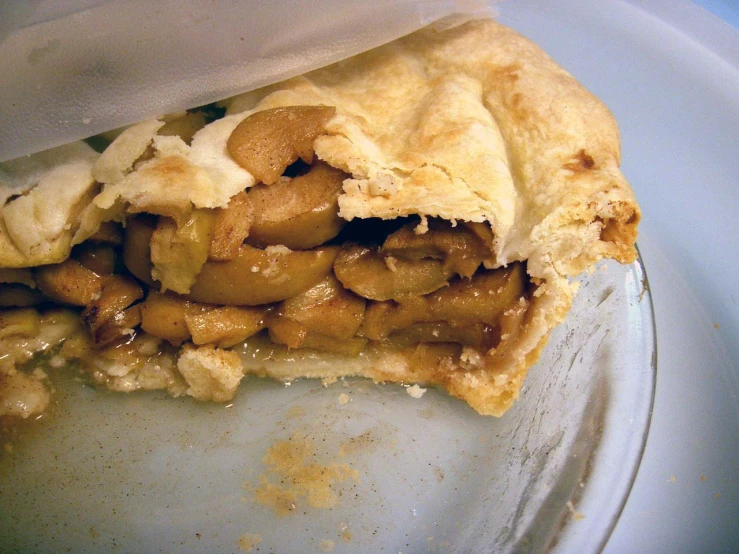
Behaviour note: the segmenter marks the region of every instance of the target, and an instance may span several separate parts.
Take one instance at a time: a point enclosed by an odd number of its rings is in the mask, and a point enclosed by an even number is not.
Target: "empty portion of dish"
[[[42,377],[19,369],[35,352],[48,350],[61,361],[78,360],[94,381],[120,391],[161,388],[203,400],[230,401],[245,373],[267,374],[283,379],[361,375],[380,381],[437,385],[467,402],[481,414],[500,415],[510,407],[551,331],[565,316],[575,290],[567,279],[604,257],[633,262],[639,209],[619,169],[618,131],[608,110],[530,42],[493,21],[475,21],[443,32],[430,28],[350,60],[211,106],[142,123],[89,143],[103,146],[100,155],[83,142],[4,164],[0,221],[0,343],[28,345],[7,357],[0,367],[0,415],[39,413],[44,407]],[[39,339],[40,328],[65,329],[48,339]],[[304,365],[302,356],[317,356],[327,363]],[[80,315],[72,319],[59,305]]]

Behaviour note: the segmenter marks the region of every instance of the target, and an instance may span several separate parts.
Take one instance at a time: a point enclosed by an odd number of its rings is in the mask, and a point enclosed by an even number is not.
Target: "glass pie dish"
[[[479,417],[469,407],[429,387],[385,387],[363,380],[273,382],[249,376],[229,405],[204,405],[185,398],[164,401],[162,393],[114,395],[83,385],[72,367],[61,367],[52,357],[46,369],[55,401],[46,415],[6,441],[0,464],[0,542],[3,550],[36,551],[214,551],[420,551],[455,552],[571,550],[594,551],[603,546],[628,493],[646,437],[654,382],[654,335],[649,294],[641,264],[624,267],[605,263],[583,281],[570,317],[554,332],[540,361],[532,369],[518,404],[501,419]],[[137,102],[120,100],[121,105],[141,107],[145,112],[113,124],[81,101],[87,111],[77,118],[54,87],[43,87],[68,118],[81,122],[74,139],[162,111]],[[7,41],[38,67],[61,68],[65,77],[70,74],[55,56],[70,51],[58,37],[36,52],[33,37],[47,39],[46,25],[36,21],[28,30],[30,43]],[[107,82],[120,59],[154,61],[154,51],[143,57],[91,48]],[[253,41],[259,48],[255,60],[296,52],[281,34],[278,43]],[[206,84],[221,96],[269,82],[238,83],[226,78]],[[108,98],[123,98],[74,81],[71,96],[82,98],[80,87],[93,91],[109,116]],[[103,19],[113,3],[104,2],[84,17],[73,14],[71,23]],[[309,353],[286,353],[298,364],[327,363]],[[578,166],[568,171],[593,169],[594,160],[581,149]],[[265,356],[259,342],[243,355]],[[51,121],[51,107],[31,110]],[[207,67],[215,56],[204,51],[200,64]],[[420,23],[437,18],[420,10]],[[34,88],[31,77],[12,81]],[[152,62],[152,75],[160,82],[162,74]],[[317,50],[338,55],[332,45]],[[346,363],[337,354],[328,363]],[[147,32],[145,26],[118,25]],[[100,35],[102,44],[119,44]],[[203,103],[214,99],[190,94]],[[55,30],[65,40],[73,34]],[[39,148],[25,144],[23,153]],[[314,66],[329,62],[319,56]],[[176,26],[162,26],[182,35]],[[194,88],[209,80],[201,76]]]
[[[594,552],[602,548],[621,511],[636,472],[648,430],[655,380],[656,350],[650,294],[641,261],[626,267],[608,261],[584,278],[569,317],[554,332],[539,362],[530,371],[520,399],[502,419],[477,416],[470,407],[437,391],[375,385],[363,379],[349,379],[325,386],[318,381],[300,380],[289,385],[250,376],[227,406],[195,403],[192,399],[165,399],[163,393],[111,394],[80,385],[73,371],[49,370],[57,401],[44,421],[30,427],[3,452],[1,465],[0,542],[3,551],[132,551],[391,552]]]

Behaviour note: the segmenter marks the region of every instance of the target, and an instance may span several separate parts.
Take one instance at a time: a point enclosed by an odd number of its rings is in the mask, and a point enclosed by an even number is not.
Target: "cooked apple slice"
[[[307,290],[330,275],[339,247],[335,246],[320,247],[309,251],[293,251],[283,246],[276,246],[260,249],[245,244],[240,247],[238,255],[232,260],[224,262],[205,262],[186,299],[200,302],[227,305],[258,305],[284,300]],[[153,231],[153,222],[147,218],[133,218],[127,226],[123,257],[126,267],[138,278],[151,286],[157,286],[151,276],[151,263],[149,257],[149,239]]]
[[[385,300],[398,299],[428,294],[446,285],[453,272],[450,268],[445,267],[442,260],[426,258],[415,261],[387,257],[376,250],[357,245],[344,246],[336,259],[334,266],[335,275],[344,286],[361,296],[373,300]]]
[[[238,256],[229,262],[206,262],[186,298],[200,302],[230,305],[248,305],[252,306],[285,300],[307,290],[330,275],[332,266],[340,248],[334,246],[317,248],[309,251],[292,251],[285,247],[269,247],[263,250],[245,244],[241,246]]]
[[[342,183],[349,175],[320,161],[305,174],[292,179],[284,178],[272,185],[258,185],[249,190],[248,197],[255,209],[255,217],[247,242],[255,246],[283,245],[293,249],[309,249],[319,245],[336,236],[344,226],[345,221],[338,216],[338,198],[342,191]]]
[[[324,130],[326,124],[335,114],[335,108],[324,106],[291,106],[260,111],[248,116],[234,130],[227,143],[227,149],[236,162],[252,174],[256,180],[267,185],[276,183],[287,167],[299,158],[310,164],[313,159],[313,142]]]
[[[405,259],[415,261],[425,258],[443,259],[445,267],[464,277],[471,277],[484,260],[491,258],[491,252],[477,235],[470,230],[461,226],[453,227],[447,221],[435,221],[430,223],[427,231],[421,235],[415,232],[417,224],[413,223],[406,225],[389,236],[383,244],[381,251],[386,254]]]
[[[201,306],[173,294],[164,294],[154,291],[150,291],[146,299],[141,305],[141,326],[143,330],[152,335],[165,340],[176,346],[191,338],[190,331],[186,323],[186,315],[202,311]]]
[[[302,324],[310,332],[318,333],[339,339],[348,339],[355,335],[361,324],[364,315],[366,300],[343,288],[335,277],[331,276],[306,291],[282,302],[277,309],[277,315],[274,319],[288,319]]]
[[[306,326],[296,321],[285,318],[276,318],[269,322],[269,336],[273,342],[286,345],[290,348],[305,348],[353,356],[357,356],[363,351],[367,344],[367,339],[356,337],[345,338],[341,339],[313,331],[308,330]]]
[[[125,229],[123,252],[123,260],[126,267],[136,278],[150,286],[155,286],[155,282],[152,276],[152,269],[150,245],[151,238],[156,228],[156,218],[145,215],[128,218]]]
[[[102,280],[100,276],[83,266],[76,260],[70,258],[61,263],[39,267],[34,270],[34,275],[38,288],[49,298],[58,302],[78,306],[86,306],[99,297],[102,287]]]
[[[103,279],[101,292],[99,296],[86,306],[81,315],[89,329],[94,343],[98,346],[104,346],[112,343],[124,336],[130,335],[133,328],[139,325],[141,318],[138,306],[128,308],[136,301],[143,297],[143,290],[135,280],[130,277],[115,275],[109,275]]]
[[[264,307],[224,306],[197,313],[185,313],[185,321],[192,338],[193,343],[197,345],[212,344],[219,348],[228,348],[240,343],[249,337],[264,329],[266,325],[265,320],[269,309]]]
[[[496,326],[503,311],[513,306],[518,298],[524,294],[525,286],[525,273],[521,264],[517,263],[508,267],[491,271],[479,272],[471,279],[460,279],[453,282],[447,287],[425,296],[410,298],[398,303],[389,301],[373,303],[367,308],[359,335],[375,340],[383,340],[396,331],[407,328],[418,322],[429,322],[444,321],[455,327],[462,327],[481,323]]]

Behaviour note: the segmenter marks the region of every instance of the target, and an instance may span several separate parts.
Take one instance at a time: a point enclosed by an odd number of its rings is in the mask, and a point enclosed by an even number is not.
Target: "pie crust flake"
[[[200,109],[140,123],[124,130],[99,154],[82,141],[0,165],[0,348],[9,353],[0,363],[0,415],[27,417],[49,404],[37,353],[48,352],[53,360],[79,360],[94,381],[120,392],[158,388],[208,401],[230,401],[244,375],[252,372],[287,380],[303,377],[328,379],[358,374],[378,381],[439,386],[485,415],[502,415],[513,403],[553,328],[565,318],[577,287],[569,280],[604,258],[633,263],[640,210],[621,171],[618,128],[609,110],[532,42],[492,20],[475,20],[443,31],[433,26],[345,61]]]

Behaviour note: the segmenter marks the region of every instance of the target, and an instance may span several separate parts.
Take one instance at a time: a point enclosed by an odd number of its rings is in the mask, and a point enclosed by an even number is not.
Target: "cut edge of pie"
[[[442,31],[431,27],[337,64],[222,102],[226,114],[207,123],[200,111],[140,123],[122,131],[100,155],[82,142],[2,164],[0,178],[0,303],[19,307],[0,311],[0,341],[13,352],[0,367],[0,415],[34,412],[13,410],[14,394],[25,389],[38,394],[38,381],[15,367],[56,345],[58,355],[85,360],[93,380],[115,390],[163,389],[204,400],[229,401],[245,373],[260,373],[287,380],[303,377],[331,379],[356,374],[379,381],[439,386],[485,415],[502,416],[518,396],[529,367],[535,363],[552,329],[566,317],[577,287],[569,280],[605,257],[632,263],[640,210],[621,171],[618,129],[610,111],[533,43],[494,21],[480,20]],[[524,290],[493,321],[437,322],[451,290],[480,294],[471,284],[481,275],[509,275],[525,267]],[[338,179],[338,227],[317,240],[313,227],[337,225],[317,196],[312,214],[295,213],[289,245],[274,241],[285,234],[273,219],[271,192],[299,182],[310,192],[312,179]],[[325,338],[349,334],[356,294],[337,292],[336,275],[341,283],[368,282],[374,312],[409,318],[415,339],[391,346],[366,324],[333,353]],[[356,221],[400,220],[404,223],[375,238],[378,244],[403,231],[394,249],[363,244],[349,247],[331,242]],[[298,326],[284,311],[326,306],[341,296],[346,316],[331,330],[318,315],[319,333],[306,342],[305,316]],[[151,313],[164,313],[175,306],[188,330],[181,336],[170,327],[161,331],[176,347],[137,330]],[[412,292],[385,291],[388,278],[373,281],[355,270],[377,262],[378,251],[389,271],[399,276],[408,268]],[[263,280],[246,299],[218,271],[236,260]],[[37,312],[32,307],[50,296],[81,307],[87,330],[56,310]],[[488,249],[471,275],[464,248],[457,268],[450,260],[461,236]],[[411,342],[428,333],[454,333],[463,326],[462,340],[492,347]],[[281,278],[299,299],[292,308],[273,296],[274,281]],[[94,245],[122,246],[127,271],[120,272],[121,262]],[[314,349],[267,346],[264,327],[280,342]],[[442,238],[431,246],[415,242],[412,235]],[[234,246],[232,236],[242,237],[251,232],[251,245]],[[283,150],[296,174],[284,178]],[[273,143],[261,144],[264,129],[271,129]],[[282,275],[279,268],[294,263],[296,273]],[[131,254],[132,236],[145,246]],[[333,265],[339,255],[344,263],[341,276]],[[171,291],[159,295],[154,279]],[[262,333],[232,344],[243,333]],[[226,277],[237,284],[242,277],[234,272]],[[214,234],[220,236],[218,252],[212,247]],[[286,199],[282,211],[294,209]]]

